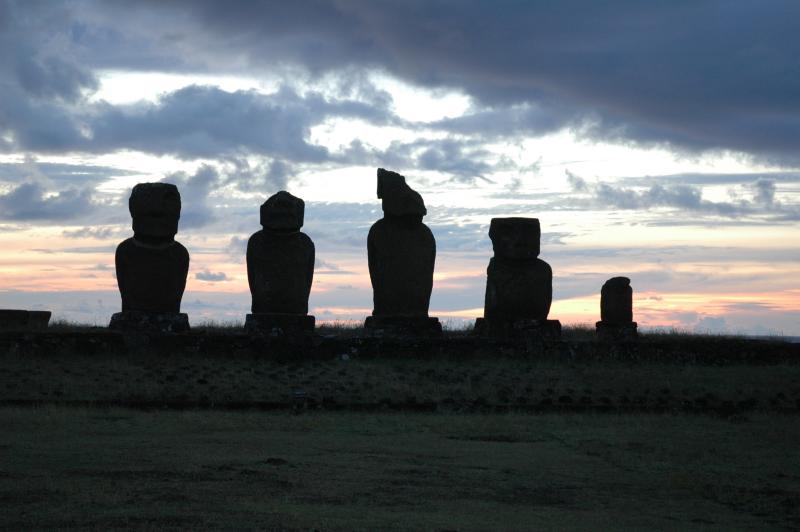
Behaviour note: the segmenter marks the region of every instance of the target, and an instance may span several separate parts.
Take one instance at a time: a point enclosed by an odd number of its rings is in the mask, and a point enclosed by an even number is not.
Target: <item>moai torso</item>
[[[368,248],[369,268],[374,294],[374,316],[412,316],[427,317],[432,289],[436,249],[434,237],[429,228],[416,218],[386,216],[371,227],[368,237]]]
[[[490,261],[487,274],[484,315],[487,320],[498,322],[513,322],[519,320],[547,320],[552,300],[552,270],[547,263],[538,258],[540,233],[539,223],[537,219],[525,218],[496,218],[491,221],[490,233],[495,255]]]
[[[314,244],[308,236],[298,230],[303,226],[304,202],[288,193],[281,191],[268,199],[261,208],[261,223],[264,229],[253,234],[247,244],[247,263],[248,279],[252,297],[252,313],[270,313],[307,314],[310,291],[312,285],[315,256]]]
[[[181,208],[179,191],[174,185],[162,183],[144,183],[134,186],[129,202],[129,209],[133,219],[134,236],[120,243],[116,250],[115,257],[117,281],[121,296],[123,311],[141,311],[155,313],[178,313],[187,278],[189,263],[189,255],[185,247],[174,240]]]
[[[626,277],[614,277],[605,282],[601,290],[601,321],[610,324],[627,324],[633,322],[632,301],[632,289],[630,285],[630,279]]]
[[[371,227],[368,237],[368,257],[374,304],[373,317],[414,317],[427,318],[433,282],[436,249],[435,240],[431,231],[422,221],[422,217],[427,213],[421,196],[406,185],[404,177],[396,173],[378,169],[378,197],[382,199],[384,218],[378,221]]]

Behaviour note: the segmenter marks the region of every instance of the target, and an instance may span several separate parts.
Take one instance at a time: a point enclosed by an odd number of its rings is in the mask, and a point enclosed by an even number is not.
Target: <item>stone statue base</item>
[[[379,316],[368,316],[365,321],[364,325],[365,331],[368,336],[381,338],[417,338],[421,337],[428,338],[440,337],[442,334],[442,328],[438,318],[434,317]]]
[[[183,313],[160,313],[140,311],[131,311],[129,310],[116,313],[112,315],[109,327],[110,329],[128,332],[159,333],[173,333],[188,332],[190,328],[187,314]]]
[[[0,309],[0,330],[16,329],[33,330],[45,329],[48,325],[51,315],[51,311],[34,311],[10,309]]]
[[[596,332],[598,340],[602,341],[615,342],[632,341],[638,339],[637,323],[633,322],[618,324],[620,323],[612,323],[601,321],[596,322]]]
[[[291,337],[310,336],[314,334],[315,321],[315,317],[311,315],[283,313],[254,313],[247,314],[245,322],[245,329],[248,333],[276,337]]]
[[[477,318],[475,324],[473,334],[478,336],[505,339],[517,339],[558,340],[561,338],[561,325],[559,320],[542,320],[526,319],[511,321],[499,321],[489,320],[485,318]]]

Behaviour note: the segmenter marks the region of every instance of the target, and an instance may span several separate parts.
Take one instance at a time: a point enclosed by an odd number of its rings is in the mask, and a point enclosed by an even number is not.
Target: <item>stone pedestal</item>
[[[245,329],[248,333],[273,337],[294,337],[313,336],[315,325],[315,317],[310,315],[300,314],[278,313],[254,313],[246,315]]]
[[[639,335],[635,321],[628,323],[609,323],[602,321],[598,321],[595,325],[597,333],[597,339],[603,342],[627,342],[638,339]]]
[[[393,316],[389,317],[381,316],[370,316],[366,318],[364,325],[365,331],[368,336],[379,338],[435,338],[442,336],[442,327],[437,317],[413,317]]]
[[[47,328],[51,315],[51,311],[34,311],[10,309],[0,309],[0,330],[42,330]]]
[[[559,320],[546,320],[524,319],[512,321],[503,321],[491,320],[483,318],[477,318],[475,324],[473,334],[482,337],[489,337],[503,339],[523,339],[549,341],[558,340],[561,338],[561,325]]]
[[[188,332],[190,328],[187,314],[168,312],[163,313],[131,310],[116,313],[112,315],[109,327],[111,329],[125,332],[148,333],[177,333]]]

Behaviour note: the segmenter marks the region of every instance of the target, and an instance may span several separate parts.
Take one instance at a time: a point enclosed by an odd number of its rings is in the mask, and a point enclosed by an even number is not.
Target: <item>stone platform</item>
[[[596,322],[596,323],[596,332],[598,340],[610,342],[631,341],[638,339],[637,322],[623,323],[612,323],[601,321]]]
[[[113,314],[109,325],[109,329],[127,332],[154,333],[177,333],[188,332],[190,328],[187,314],[183,313],[156,313],[140,311],[124,311]]]
[[[366,334],[371,337],[382,338],[437,338],[442,336],[442,327],[437,317],[400,317],[368,316],[365,321],[364,326]]]
[[[559,320],[532,320],[498,321],[488,320],[485,318],[477,318],[475,324],[473,334],[477,336],[504,339],[549,340],[559,340],[561,337],[561,325]]]
[[[14,329],[35,330],[46,329],[48,325],[51,315],[51,311],[33,311],[13,309],[0,309],[0,330],[10,330]]]
[[[315,317],[311,315],[282,313],[252,313],[246,315],[245,326],[245,332],[275,337],[292,337],[313,336],[315,325]]]

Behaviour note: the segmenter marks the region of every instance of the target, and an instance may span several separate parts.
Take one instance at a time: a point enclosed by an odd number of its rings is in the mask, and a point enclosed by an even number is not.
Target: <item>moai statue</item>
[[[632,301],[632,289],[630,285],[630,279],[626,277],[614,277],[605,282],[601,290],[601,321],[596,323],[596,330],[598,339],[608,341],[617,341],[632,340],[637,338],[637,324],[633,322]]]
[[[427,213],[422,197],[406,184],[404,176],[381,168],[377,172],[377,197],[381,199],[384,216],[371,227],[367,239],[369,269],[373,292],[374,311],[365,321],[365,328],[372,336],[441,336],[441,325],[437,318],[428,316],[430,298],[432,290],[436,248],[434,236],[422,219]]]
[[[139,183],[133,189],[128,202],[134,236],[123,241],[117,247],[115,257],[117,279],[122,301],[122,311],[112,316],[110,327],[115,329],[163,332],[183,332],[189,329],[188,316],[180,312],[180,305],[186,282],[189,264],[189,255],[185,247],[175,240],[181,208],[181,199],[176,185],[164,183]]]
[[[300,230],[304,221],[304,201],[283,190],[267,199],[260,209],[260,222],[263,229],[253,234],[248,242],[246,259],[249,285],[252,296],[252,313],[247,315],[245,326],[248,331],[276,336],[312,335],[314,330],[315,318],[308,315],[308,301],[313,279],[315,256],[315,248],[311,239]]]
[[[475,327],[476,334],[499,337],[526,337],[554,339],[560,337],[560,321],[547,319],[552,301],[552,268],[538,257],[540,250],[540,226],[538,218],[492,218],[489,233],[493,245],[494,257],[489,261],[485,297],[484,318],[478,318]]]

